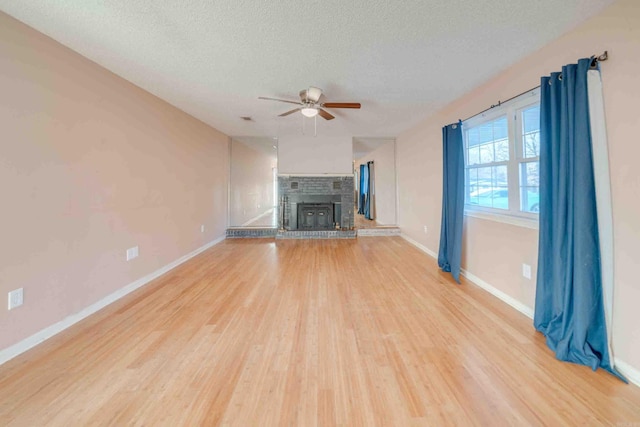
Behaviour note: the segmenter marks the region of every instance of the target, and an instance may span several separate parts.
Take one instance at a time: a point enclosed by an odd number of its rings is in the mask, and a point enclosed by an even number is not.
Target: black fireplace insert
[[[298,230],[327,230],[335,228],[334,213],[334,203],[297,203],[298,219]]]

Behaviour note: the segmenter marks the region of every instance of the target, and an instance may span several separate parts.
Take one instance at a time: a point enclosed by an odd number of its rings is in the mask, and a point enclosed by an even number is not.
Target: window
[[[467,156],[467,204],[502,209],[508,209],[508,177],[509,149],[507,118],[503,116],[471,128],[465,131],[467,144],[466,152]]]
[[[538,89],[512,100],[508,103],[468,120],[463,123],[463,131],[465,147],[465,201],[467,214],[482,213],[500,217],[510,216],[530,220],[536,220],[539,207],[539,152],[540,148],[539,99]]]
[[[534,105],[520,111],[520,120],[521,154],[519,158],[519,163],[520,177],[519,181],[520,187],[520,210],[523,212],[538,212],[539,208],[539,164],[540,142],[540,126],[539,119],[540,111],[539,104]]]

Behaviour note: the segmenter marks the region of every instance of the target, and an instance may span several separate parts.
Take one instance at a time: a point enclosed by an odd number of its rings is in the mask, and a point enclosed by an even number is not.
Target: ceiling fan
[[[334,116],[322,108],[344,108],[357,109],[361,108],[361,103],[344,103],[324,102],[325,98],[323,94],[322,89],[314,87],[310,87],[299,92],[300,101],[295,101],[264,97],[259,97],[258,99],[268,100],[281,102],[299,105],[299,107],[281,114],[278,116],[283,117],[299,111],[306,117],[314,117],[318,115],[327,120],[331,120],[335,118]]]

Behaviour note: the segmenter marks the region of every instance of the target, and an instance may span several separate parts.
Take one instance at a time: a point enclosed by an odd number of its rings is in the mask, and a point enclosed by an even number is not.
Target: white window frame
[[[524,163],[539,160],[539,157],[533,158],[523,158],[522,122],[521,115],[522,111],[540,102],[540,92],[537,88],[486,112],[473,117],[463,122],[463,131],[465,166],[465,215],[534,229],[538,229],[538,214],[520,210],[520,165]],[[493,162],[486,167],[507,164],[509,210],[476,205],[467,203],[467,157],[468,153],[467,144],[467,134],[465,130],[497,119],[503,116],[507,117],[509,148],[509,162]]]

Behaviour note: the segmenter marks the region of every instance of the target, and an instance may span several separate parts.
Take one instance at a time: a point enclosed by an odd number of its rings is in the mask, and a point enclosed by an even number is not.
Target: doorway
[[[397,190],[395,148],[395,138],[373,138],[359,137],[353,139],[353,162],[356,192],[356,205],[355,228],[361,229],[397,227]]]
[[[276,228],[277,224],[277,140],[270,137],[232,137],[230,145],[229,213],[229,228]]]

